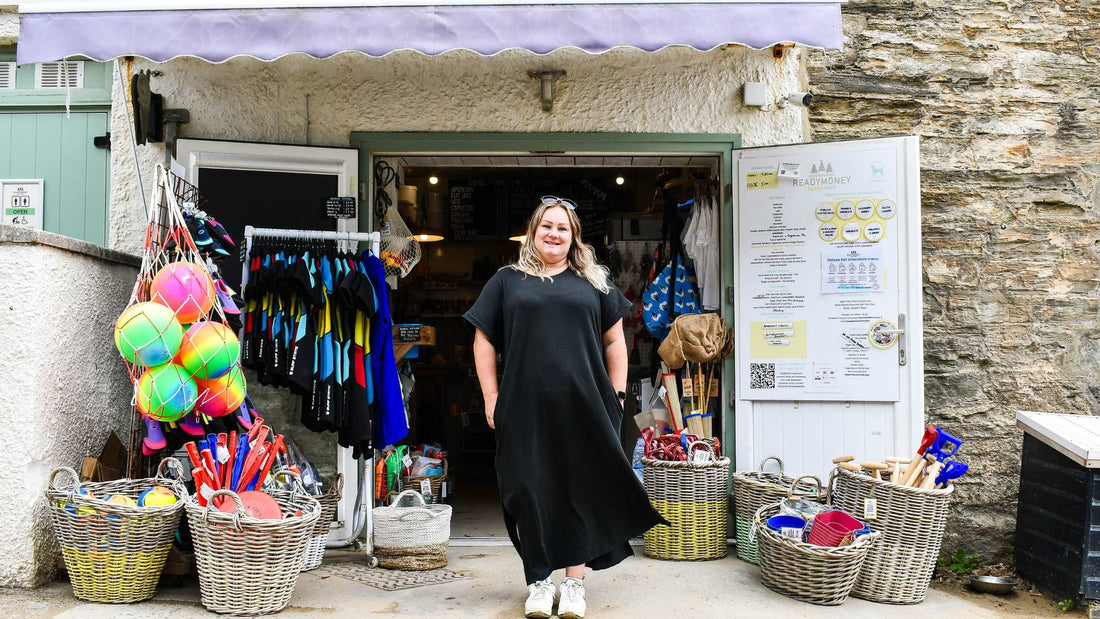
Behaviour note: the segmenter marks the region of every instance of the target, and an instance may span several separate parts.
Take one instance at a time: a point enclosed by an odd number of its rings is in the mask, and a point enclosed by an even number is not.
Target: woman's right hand
[[[497,399],[497,395],[495,395],[485,397],[485,413],[487,422],[490,428],[495,429],[495,421],[494,416]]]

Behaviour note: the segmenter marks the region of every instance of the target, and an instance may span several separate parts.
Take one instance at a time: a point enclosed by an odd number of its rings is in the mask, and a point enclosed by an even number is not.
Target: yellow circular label
[[[838,203],[836,210],[837,217],[842,220],[846,220],[851,219],[855,212],[855,205],[850,201],[846,200]]]
[[[859,239],[862,233],[861,226],[857,223],[853,222],[844,225],[842,233],[843,237],[846,241],[855,241]]]
[[[839,229],[837,225],[830,222],[825,222],[819,228],[819,237],[826,242],[832,242],[838,237]]]
[[[883,224],[879,222],[869,222],[864,229],[863,235],[868,241],[875,242],[879,241],[884,236],[885,228]]]
[[[815,214],[818,219],[823,222],[826,222],[830,220],[835,216],[836,210],[834,205],[830,202],[820,202],[815,209]]]
[[[896,213],[897,207],[893,200],[886,199],[879,202],[876,207],[879,216],[885,219],[891,219]]]

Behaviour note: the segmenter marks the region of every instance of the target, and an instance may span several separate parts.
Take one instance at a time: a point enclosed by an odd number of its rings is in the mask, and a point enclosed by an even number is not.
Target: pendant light
[[[411,224],[409,239],[422,243],[443,241],[444,237],[443,231],[427,227],[423,223],[423,215],[417,207],[417,189],[415,185],[404,185],[399,190],[399,207],[407,207]]]

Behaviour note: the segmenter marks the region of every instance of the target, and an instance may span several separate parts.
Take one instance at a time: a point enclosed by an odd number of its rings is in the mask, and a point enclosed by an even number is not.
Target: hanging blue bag
[[[685,265],[677,254],[672,259],[658,274],[643,292],[641,306],[644,326],[651,335],[659,340],[663,339],[668,335],[672,323],[676,316],[701,313],[701,309],[694,271]]]

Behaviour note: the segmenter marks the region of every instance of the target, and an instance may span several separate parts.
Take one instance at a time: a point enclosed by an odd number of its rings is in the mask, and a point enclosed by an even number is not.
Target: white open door
[[[764,456],[782,457],[788,474],[817,474],[825,481],[834,456],[853,455],[859,460],[879,460],[892,455],[911,457],[917,448],[923,424],[923,374],[919,168],[916,136],[737,150],[734,154],[734,293],[736,336],[736,470],[755,470]]]

